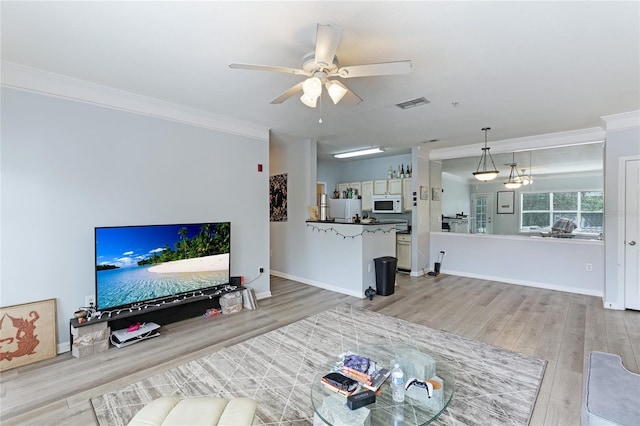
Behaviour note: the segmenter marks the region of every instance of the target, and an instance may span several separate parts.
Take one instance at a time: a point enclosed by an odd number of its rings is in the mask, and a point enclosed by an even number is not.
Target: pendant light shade
[[[485,145],[482,149],[482,154],[480,158],[476,172],[472,173],[477,180],[482,181],[489,181],[495,179],[499,172],[498,171],[495,166],[495,164],[487,146],[487,131],[491,129],[490,127],[486,127],[482,129],[485,133]],[[487,156],[491,161],[493,169],[487,170]]]
[[[517,164],[515,161],[515,153],[512,153],[512,162],[510,165],[511,169],[510,170],[510,174],[508,180],[504,183],[505,187],[511,189],[516,189],[523,185],[522,179],[519,173],[517,168]]]

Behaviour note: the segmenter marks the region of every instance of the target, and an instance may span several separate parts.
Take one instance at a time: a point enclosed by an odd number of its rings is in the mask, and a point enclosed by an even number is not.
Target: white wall
[[[441,272],[449,274],[483,279],[603,297],[604,263],[604,245],[602,241],[589,241],[507,236],[490,236],[441,232],[431,232],[432,265],[440,251],[445,251]],[[592,264],[592,271],[587,271],[586,263]]]
[[[2,239],[0,286],[0,306],[6,306],[51,298],[57,299],[58,348],[68,346],[68,320],[79,307],[84,305],[85,296],[95,294],[94,226],[103,226],[225,221],[231,221],[231,274],[257,279],[250,284],[258,295],[267,296],[270,291],[268,273],[258,277],[259,267],[269,270],[268,188],[269,148],[267,131],[262,139],[231,134],[69,100],[5,88],[1,92],[2,105],[1,212],[0,227]],[[257,172],[257,163],[263,164],[265,172]]]
[[[606,263],[605,306],[618,309],[624,309],[624,282],[620,264],[624,255],[624,236],[620,234],[625,214],[623,206],[624,196],[621,192],[621,184],[619,176],[620,158],[640,155],[640,128],[637,123],[632,128],[627,127],[619,129],[607,129],[607,135],[605,161],[605,247]]]
[[[287,191],[288,218],[286,222],[270,222],[271,274],[307,282],[314,277],[312,273],[316,259],[310,258],[309,247],[310,242],[306,240],[306,225],[305,221],[309,218],[307,206],[316,204],[315,194],[317,146],[316,141],[306,140],[291,142],[276,141],[271,144],[270,157],[270,176],[286,173],[288,178]]]

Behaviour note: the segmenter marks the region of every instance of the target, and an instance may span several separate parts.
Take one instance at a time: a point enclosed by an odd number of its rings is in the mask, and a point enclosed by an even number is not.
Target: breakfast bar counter
[[[338,222],[312,221],[306,221],[307,232],[311,234],[307,239],[310,243],[309,254],[316,279],[312,285],[361,298],[365,298],[365,292],[369,287],[376,288],[375,264],[374,259],[387,256],[396,257],[396,224],[392,222],[378,223],[357,223],[352,221]]]

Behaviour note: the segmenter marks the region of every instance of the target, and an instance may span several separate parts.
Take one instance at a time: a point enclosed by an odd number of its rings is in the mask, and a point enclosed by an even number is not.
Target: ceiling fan
[[[229,65],[229,68],[287,73],[308,77],[303,81],[298,83],[287,90],[271,101],[271,104],[279,104],[300,92],[303,93],[300,99],[305,105],[315,108],[318,99],[322,93],[323,85],[335,105],[344,98],[346,103],[355,104],[359,103],[363,100],[333,76],[343,79],[361,77],[406,74],[410,73],[412,66],[410,60],[339,67],[338,59],[336,53],[342,34],[342,29],[330,25],[318,24],[317,28],[315,52],[311,52],[303,57],[303,65],[301,69],[261,65],[233,63]]]

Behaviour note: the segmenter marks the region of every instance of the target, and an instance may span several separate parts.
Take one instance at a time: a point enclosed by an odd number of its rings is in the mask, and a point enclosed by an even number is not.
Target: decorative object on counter
[[[364,229],[361,233],[353,235],[345,235],[340,232],[336,229],[332,227],[331,228],[323,229],[307,222],[307,227],[315,231],[327,233],[328,232],[332,232],[339,236],[343,237],[343,239],[349,238],[354,239],[361,236],[366,233],[375,233],[380,232],[385,233],[389,233],[393,230],[395,233],[395,227],[387,230],[381,228],[377,228],[373,230],[368,229]]]
[[[317,206],[308,206],[308,211],[310,220],[319,220],[319,207]]]
[[[49,358],[55,357],[57,352],[56,343],[56,298],[41,301],[5,307],[0,308],[0,337],[2,344],[0,355],[0,372]]]
[[[492,157],[490,153],[490,149],[487,145],[487,131],[492,129],[490,127],[486,127],[482,129],[485,133],[485,145],[482,149],[482,154],[480,158],[476,172],[472,173],[477,180],[486,182],[495,179],[499,172],[496,168]],[[487,170],[487,157],[489,157],[493,166],[493,169]]]
[[[328,220],[330,215],[329,214],[329,206],[328,197],[326,193],[322,193],[320,196],[319,216],[319,220],[324,221]]]
[[[285,172],[284,174],[276,175],[270,177],[270,222],[287,222],[287,175]]]

